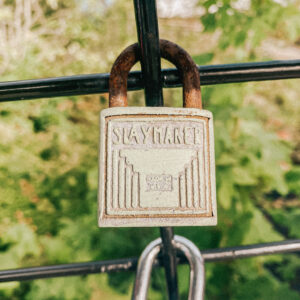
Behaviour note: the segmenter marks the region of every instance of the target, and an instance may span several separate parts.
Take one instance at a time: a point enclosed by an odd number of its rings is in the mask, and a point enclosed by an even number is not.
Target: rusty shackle
[[[182,48],[176,44],[166,40],[160,39],[160,52],[161,56],[175,65],[179,71],[182,78],[183,86],[183,106],[191,108],[202,108],[200,85],[200,76],[196,65],[189,54]],[[129,72],[135,63],[140,60],[140,49],[137,43],[135,43],[127,47],[118,57],[112,67],[109,80],[109,107],[123,107],[128,106],[127,97],[127,80]]]

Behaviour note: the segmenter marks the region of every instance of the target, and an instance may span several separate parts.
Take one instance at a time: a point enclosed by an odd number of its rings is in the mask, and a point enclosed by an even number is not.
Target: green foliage
[[[64,299],[65,300],[74,300],[89,299],[91,292],[88,288],[86,288],[87,284],[87,280],[81,277],[74,277],[66,278],[67,277],[59,279],[52,279],[35,281],[29,293],[26,295],[25,300],[35,299],[56,300]],[[44,292],[47,291],[47,294]]]
[[[220,29],[219,49],[222,51],[229,47],[240,48],[245,48],[245,44],[249,48],[253,49],[260,44],[263,39],[272,32],[284,35],[288,32],[288,35],[292,41],[296,41],[299,36],[300,26],[297,9],[294,9],[295,2],[285,7],[273,0],[255,1],[206,0],[200,2],[207,12],[202,16],[201,20],[206,32],[214,32]],[[248,54],[250,58],[253,53],[251,50]],[[287,4],[293,1],[286,1]]]
[[[1,234],[0,245],[0,264],[2,269],[15,268],[19,267],[19,265],[27,261],[30,261],[32,257],[40,256],[41,249],[36,235],[32,228],[25,224],[16,224],[9,227],[4,234]],[[12,299],[14,294],[19,287],[19,283],[15,282],[9,282],[0,285],[0,298],[4,300],[8,299]]]
[[[297,292],[290,290],[288,284],[282,284],[280,285],[274,280],[265,276],[260,276],[253,280],[249,281],[240,288],[237,288],[236,293],[231,299],[275,299],[277,300],[285,298],[291,300],[297,300],[300,298]]]
[[[98,112],[107,105],[107,95],[98,95],[0,104],[0,261],[1,269],[138,256],[147,244],[160,234],[157,228],[97,228],[98,142]],[[296,107],[298,83],[273,83],[221,85],[202,88],[204,107],[214,113],[218,212],[218,226],[203,228],[176,228],[175,232],[190,239],[201,249],[213,248],[271,241],[299,237],[300,213],[299,209],[300,181],[300,168],[291,163],[290,159],[293,143],[282,139],[279,133],[282,128],[270,127],[270,123],[293,128],[298,125],[290,120],[300,112]],[[54,0],[40,1],[32,0],[34,17],[39,12],[41,17],[33,18],[29,29],[23,16],[21,21],[24,39],[13,35],[6,43],[18,45],[9,51],[0,50],[2,80],[10,80],[86,73],[107,72],[120,50],[137,39],[132,1],[94,1]],[[236,1],[199,1],[205,12],[201,19],[204,32],[189,35],[180,28],[171,39],[191,51],[197,64],[224,63],[242,59],[248,61],[255,58],[264,59],[256,50],[261,41],[269,37],[279,37],[290,43],[296,42],[300,32],[296,9],[291,4],[284,7],[272,0],[250,1],[250,8],[237,7]],[[222,263],[206,263],[206,299],[299,299],[300,259],[296,254],[284,257],[273,256]],[[129,299],[135,274],[125,272],[115,274],[51,279],[20,283],[14,282],[0,285],[0,298],[5,300],[30,299],[52,300],[57,299]],[[166,299],[166,292],[163,270],[153,270],[149,299]],[[189,271],[188,266],[179,266],[179,287],[182,299],[187,299]],[[182,91],[168,89],[165,94],[165,103],[170,106],[182,106]],[[8,21],[16,9],[17,1],[5,1],[1,13],[7,28],[13,25]],[[129,103],[142,106],[142,92],[130,93]],[[168,24],[161,27],[161,36],[172,34]],[[208,42],[199,47],[197,39],[205,37]],[[268,106],[261,108],[259,102],[263,98]]]
[[[299,230],[300,222],[300,209],[298,208],[292,208],[294,209],[284,210],[270,210],[270,212],[275,222],[288,229],[288,233],[289,237],[295,238],[299,238],[300,236]]]
[[[207,52],[209,53],[204,53],[200,55],[194,56],[193,57],[194,62],[198,65],[202,65],[207,64],[212,61],[213,57],[214,57],[214,53],[212,52]]]
[[[295,166],[295,167],[286,173],[285,177],[288,185],[289,189],[290,192],[295,194],[299,196],[300,194],[300,183],[299,185],[300,179],[300,168],[299,166]]]

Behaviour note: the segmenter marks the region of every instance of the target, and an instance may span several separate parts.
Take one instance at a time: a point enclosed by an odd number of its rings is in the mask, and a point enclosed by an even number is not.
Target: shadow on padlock
[[[174,248],[183,253],[188,261],[190,266],[190,276],[189,293],[188,300],[199,300],[204,299],[205,277],[205,273],[204,260],[198,248],[189,240],[181,236],[174,235],[173,244]],[[161,250],[162,246],[162,241],[160,237],[150,243],[144,250],[140,257],[138,264],[135,283],[132,296],[132,300],[146,300],[151,274],[153,264],[158,255]]]

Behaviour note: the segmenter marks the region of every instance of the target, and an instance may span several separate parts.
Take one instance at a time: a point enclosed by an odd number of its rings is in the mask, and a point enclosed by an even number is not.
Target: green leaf
[[[195,56],[192,57],[194,61],[197,65],[204,65],[208,63],[213,59],[214,55],[214,53],[210,52],[206,53],[205,53]]]
[[[235,191],[234,190],[232,174],[229,170],[225,170],[222,172],[219,171],[218,177],[216,178],[220,179],[218,181],[219,185],[217,193],[218,197],[218,201],[224,209],[228,209],[231,207],[232,203],[232,199],[234,195]]]
[[[253,206],[252,205],[253,218],[251,219],[251,223],[248,231],[244,238],[243,243],[244,244],[256,243],[267,242],[282,240],[283,238],[273,227],[259,209]]]
[[[292,170],[288,171],[285,175],[285,178],[287,182],[288,188],[289,186],[289,191],[296,194],[300,196],[300,167],[296,167],[295,165]]]
[[[234,167],[232,171],[233,172],[234,180],[235,183],[242,186],[255,186],[257,183],[257,178],[256,178],[251,174],[247,168],[235,167]]]
[[[216,161],[216,165],[219,167],[222,167],[234,165],[238,162],[236,157],[232,156],[232,154],[230,153],[222,152]]]

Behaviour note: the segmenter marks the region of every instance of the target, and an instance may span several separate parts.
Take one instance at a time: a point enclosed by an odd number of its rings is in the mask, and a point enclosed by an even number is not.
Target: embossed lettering
[[[138,133],[137,134],[136,128],[134,125],[131,129],[129,136],[129,139],[132,143],[134,138],[136,142],[138,144],[140,143],[140,139]]]
[[[189,136],[190,138],[190,136],[188,132],[192,130],[194,128],[189,127],[185,127],[184,130],[184,140],[185,144],[190,145],[191,145],[190,140]]]
[[[166,128],[165,138],[164,142],[165,144],[170,143],[168,144],[173,144],[174,139],[173,136],[172,132],[170,127],[169,126],[167,127]]]
[[[122,142],[121,138],[122,139],[121,129],[119,128],[114,128],[113,131],[117,138],[117,140],[113,140],[115,141],[112,143],[117,144],[121,144]]]
[[[202,132],[200,128],[194,128],[194,143],[196,144],[200,144],[201,136],[201,132]]]
[[[162,128],[160,127],[154,127],[153,130],[153,141],[155,144],[160,143],[162,143]],[[159,137],[159,138],[156,137],[160,136]]]
[[[162,191],[160,192],[167,191],[171,191],[173,190],[172,183],[172,176],[170,175],[161,174],[157,175],[152,175],[152,174],[146,176],[147,190],[148,192],[153,191]]]
[[[123,131],[123,142],[126,146],[127,145],[129,144],[128,133],[127,128],[124,128]]]
[[[134,125],[132,126],[123,128],[119,127],[113,128],[113,144],[117,145],[120,144],[128,145],[133,144],[184,144],[188,145],[197,144],[201,144],[202,133],[202,128],[198,127],[189,127],[157,126]]]
[[[183,134],[178,131],[182,128],[175,128],[174,131],[174,140],[175,144],[183,144]]]
[[[147,139],[150,137],[151,131],[151,127],[145,128],[147,127],[141,126],[141,129],[144,136],[144,140],[143,143],[145,144]]]

